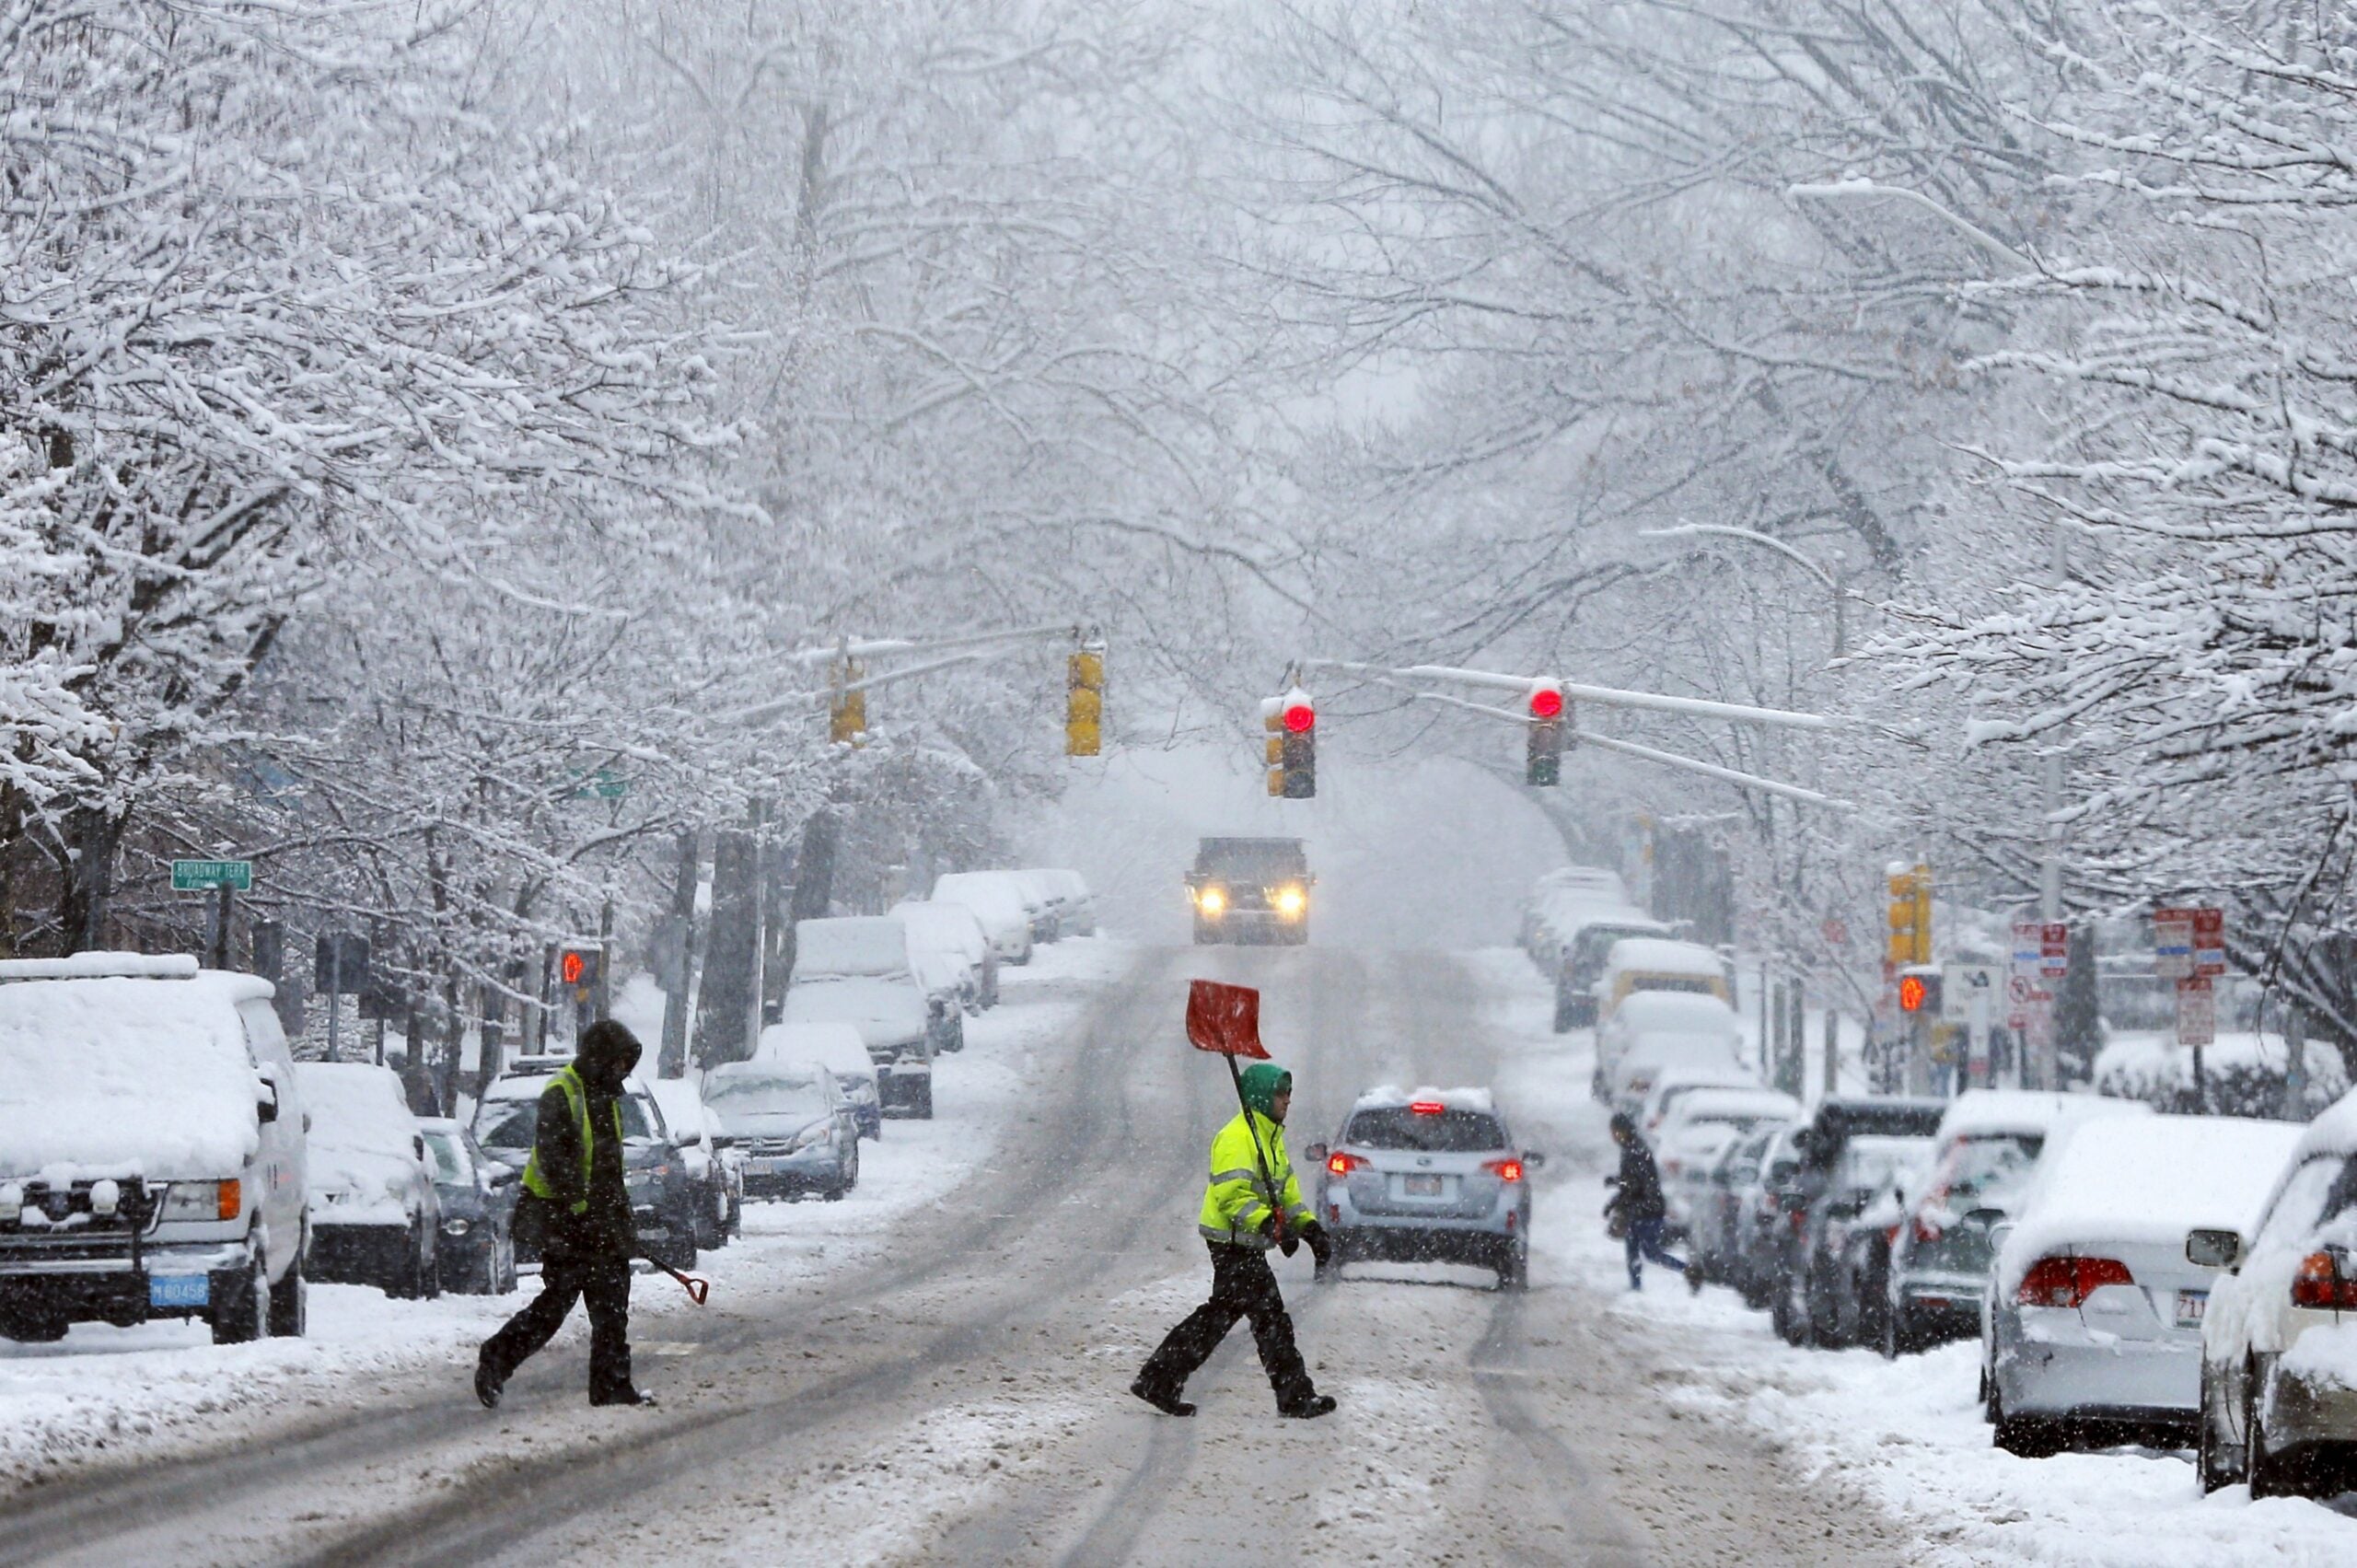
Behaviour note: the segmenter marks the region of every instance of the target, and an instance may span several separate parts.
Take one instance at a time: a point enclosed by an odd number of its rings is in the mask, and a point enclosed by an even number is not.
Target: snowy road
[[[1558,1154],[1539,1193],[1537,1226],[1595,1226],[1593,1119],[1530,1077],[1562,1070],[1490,1027],[1477,974],[1454,958],[1314,950],[1144,952],[1070,1030],[1031,1044],[994,1152],[933,1201],[884,1214],[840,1269],[748,1272],[709,1314],[652,1314],[638,1324],[643,1377],[666,1401],[658,1412],[593,1412],[581,1406],[579,1348],[561,1346],[520,1376],[496,1416],[473,1405],[457,1362],[389,1372],[347,1389],[343,1409],[238,1414],[215,1455],[70,1474],[0,1504],[0,1562],[618,1562],[687,1547],[698,1562],[1509,1562],[1587,1563],[1898,1562],[1901,1539],[1875,1509],[1801,1484],[1742,1423],[1698,1418],[1640,1319],[1556,1270],[1542,1245],[1527,1296],[1502,1295],[1480,1272],[1361,1266],[1338,1288],[1310,1286],[1306,1255],[1281,1266],[1313,1368],[1343,1409],[1317,1424],[1280,1423],[1241,1330],[1190,1390],[1203,1409],[1191,1423],[1156,1418],[1121,1391],[1144,1350],[1200,1295],[1208,1271],[1192,1229],[1204,1144],[1229,1092],[1217,1066],[1176,1040],[1185,978],[1206,972],[1265,987],[1264,1035],[1299,1078],[1295,1142],[1326,1136],[1357,1089],[1382,1081],[1507,1084],[1505,1107],[1524,1142]]]

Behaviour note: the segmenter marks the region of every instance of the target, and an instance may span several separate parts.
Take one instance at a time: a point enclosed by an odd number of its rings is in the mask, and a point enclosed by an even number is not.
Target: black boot
[[[1314,1419],[1332,1412],[1337,1407],[1337,1400],[1330,1395],[1312,1395],[1306,1398],[1281,1405],[1278,1410],[1281,1416],[1296,1419]]]
[[[1176,1417],[1191,1417],[1196,1411],[1195,1405],[1148,1384],[1142,1376],[1132,1383],[1129,1389],[1133,1395],[1163,1413]]]
[[[474,1391],[480,1402],[488,1410],[495,1410],[500,1403],[504,1388],[504,1379],[494,1375],[488,1364],[479,1360],[474,1377]]]
[[[657,1402],[654,1396],[633,1387],[626,1387],[616,1392],[593,1395],[589,1401],[592,1407],[619,1406],[636,1406],[654,1407]]]

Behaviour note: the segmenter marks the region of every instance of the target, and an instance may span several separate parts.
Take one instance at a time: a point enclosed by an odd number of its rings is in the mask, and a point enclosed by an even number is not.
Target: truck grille
[[[160,1204],[138,1180],[121,1181],[121,1203],[115,1214],[102,1217],[94,1213],[90,1194],[94,1180],[80,1180],[59,1186],[38,1180],[22,1181],[23,1205],[20,1214],[0,1210],[0,1238],[14,1246],[50,1246],[71,1248],[103,1239],[128,1240],[136,1225],[142,1235],[154,1231],[159,1216]]]

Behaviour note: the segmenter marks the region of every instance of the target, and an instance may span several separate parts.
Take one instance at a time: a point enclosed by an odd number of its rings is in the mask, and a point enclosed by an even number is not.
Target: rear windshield
[[[1714,994],[1720,982],[1709,977],[1643,973],[1631,978],[1631,988],[1637,992],[1659,992]]]
[[[2041,1134],[2000,1134],[1969,1138],[1950,1150],[1932,1185],[1942,1193],[1943,1205],[1961,1214],[1980,1207],[2007,1207],[2029,1181],[2044,1141]]]
[[[1440,1153],[1476,1152],[1504,1147],[1504,1132],[1494,1116],[1483,1112],[1451,1109],[1434,1114],[1419,1114],[1405,1107],[1359,1110],[1351,1119],[1343,1142],[1372,1149]]]

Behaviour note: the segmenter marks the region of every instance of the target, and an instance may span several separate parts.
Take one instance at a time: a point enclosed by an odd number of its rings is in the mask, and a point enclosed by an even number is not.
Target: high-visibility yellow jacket
[[[576,1128],[577,1141],[568,1157],[558,1161],[552,1149],[550,1164],[558,1166],[559,1174],[553,1181],[544,1169],[538,1135],[520,1181],[525,1190],[539,1198],[559,1204],[574,1215],[586,1213],[596,1137],[588,1108],[586,1088],[574,1065],[569,1064],[552,1078],[551,1090],[561,1091]],[[613,1131],[618,1144],[623,1142],[620,1098],[613,1102]]]
[[[1271,1212],[1281,1212],[1295,1232],[1313,1218],[1313,1211],[1305,1203],[1287,1153],[1283,1126],[1259,1112],[1239,1112],[1213,1138],[1210,1151],[1210,1173],[1198,1228],[1208,1240],[1264,1249],[1271,1245],[1269,1229]],[[1270,1180],[1264,1183],[1260,1170],[1264,1157]]]

